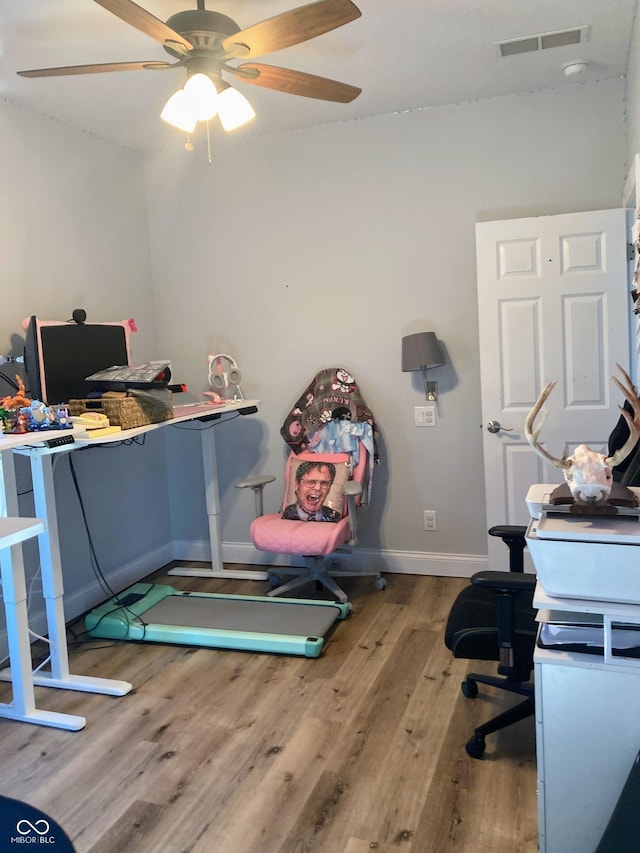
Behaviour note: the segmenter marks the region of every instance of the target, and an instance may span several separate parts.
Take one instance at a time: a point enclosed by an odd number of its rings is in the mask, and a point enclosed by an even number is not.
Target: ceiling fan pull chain
[[[210,166],[212,164],[211,149],[210,126],[209,119],[206,122],[207,139],[208,157],[208,162]]]

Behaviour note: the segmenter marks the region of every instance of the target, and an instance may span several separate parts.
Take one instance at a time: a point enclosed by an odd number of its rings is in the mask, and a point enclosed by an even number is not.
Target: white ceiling
[[[363,16],[332,32],[259,60],[361,86],[362,94],[350,104],[334,104],[271,91],[229,78],[252,102],[258,118],[235,134],[262,133],[563,86],[625,74],[637,0],[355,0]],[[19,70],[103,62],[171,59],[159,44],[89,0],[5,0],[0,5],[0,96],[124,146],[143,149],[181,144],[185,137],[160,121],[159,114],[168,96],[183,83],[180,70],[127,72],[56,78],[24,79],[15,74]],[[576,47],[566,46],[502,58],[495,42],[588,25],[588,41]],[[243,28],[303,4],[302,0],[207,0],[206,8],[230,16]],[[139,5],[164,21],[176,12],[196,8],[196,0],[140,0]],[[562,65],[575,59],[589,62],[586,73],[572,79],[564,76]],[[225,134],[216,123],[213,134]]]

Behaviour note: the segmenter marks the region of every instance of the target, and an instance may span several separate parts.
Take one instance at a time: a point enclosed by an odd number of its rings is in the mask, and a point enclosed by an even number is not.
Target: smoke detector
[[[588,62],[581,60],[577,61],[566,62],[562,67],[563,72],[566,77],[574,77],[582,74],[588,69]]]

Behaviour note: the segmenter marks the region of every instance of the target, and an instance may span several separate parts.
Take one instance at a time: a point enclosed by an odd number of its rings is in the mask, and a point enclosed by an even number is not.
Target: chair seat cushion
[[[278,513],[256,517],[251,526],[251,536],[255,547],[261,550],[303,556],[319,556],[329,554],[341,545],[345,544],[350,538],[350,530],[349,519],[345,517],[335,523],[312,521],[299,521],[283,519]]]
[[[496,617],[496,597],[490,589],[470,585],[460,592],[451,609],[445,631],[445,643],[456,658],[479,660],[500,660],[497,638]],[[522,592],[515,595],[515,629],[514,650],[517,655],[532,656],[537,632],[536,614],[532,604],[532,592]]]

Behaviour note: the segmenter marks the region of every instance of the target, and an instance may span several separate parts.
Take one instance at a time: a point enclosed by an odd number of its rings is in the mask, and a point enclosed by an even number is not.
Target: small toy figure
[[[0,409],[10,410],[13,409],[20,409],[20,408],[31,405],[31,400],[26,396],[24,383],[18,373],[15,377],[18,387],[18,393],[13,396],[6,396],[0,399]]]
[[[0,433],[10,433],[13,425],[13,419],[12,412],[5,408],[0,405]]]
[[[16,434],[23,434],[28,432],[28,427],[27,418],[21,409],[15,418],[13,426],[12,432]]]

